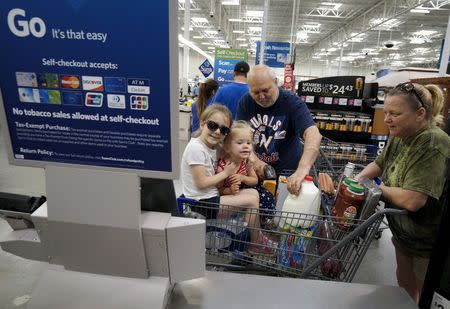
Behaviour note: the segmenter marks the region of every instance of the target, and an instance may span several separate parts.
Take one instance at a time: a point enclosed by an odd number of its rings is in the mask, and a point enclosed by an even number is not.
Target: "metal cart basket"
[[[274,223],[284,219],[284,228],[278,228],[271,226],[250,227],[244,220],[245,215],[251,216],[258,221],[262,215],[258,211],[222,205],[218,210],[218,205],[203,203],[180,197],[178,201],[178,208],[181,214],[188,216],[199,215],[194,209],[210,217],[212,212],[217,213],[217,219],[206,219],[206,256],[208,265],[228,270],[259,274],[351,282],[386,213],[394,215],[402,215],[403,211],[388,209],[377,211],[366,220],[356,220],[344,227],[338,227],[333,216],[319,216],[278,211],[264,215],[272,217]],[[258,239],[250,241],[250,232],[254,232],[271,241],[262,244]],[[294,226],[306,223],[312,224],[309,228],[303,229]],[[250,247],[262,249],[252,251]]]

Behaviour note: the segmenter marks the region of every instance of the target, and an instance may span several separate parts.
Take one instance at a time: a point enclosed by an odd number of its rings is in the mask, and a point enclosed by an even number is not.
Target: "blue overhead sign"
[[[285,64],[290,51],[290,43],[284,42],[265,42],[264,59],[264,64],[270,67],[277,68],[284,68],[284,64]],[[257,66],[260,62],[261,41],[256,41],[256,54],[255,63]]]
[[[206,79],[213,71],[213,68],[210,62],[206,59],[199,67],[199,69]]]
[[[176,5],[169,1],[156,1],[138,0],[131,2],[99,0],[50,1],[14,0],[2,0],[0,4],[0,35],[2,43],[0,50],[0,84],[4,111],[3,118],[7,123],[11,162],[21,165],[42,166],[50,164],[70,164],[130,170],[142,175],[172,178],[178,173],[178,159],[176,131],[172,123],[176,123],[175,110],[177,71],[176,63],[177,47],[176,32],[171,20],[176,17]]]

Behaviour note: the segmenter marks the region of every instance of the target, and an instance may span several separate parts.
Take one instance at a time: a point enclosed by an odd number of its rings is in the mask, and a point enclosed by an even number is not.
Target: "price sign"
[[[300,82],[298,91],[300,95],[314,95],[326,97],[353,98],[362,98],[363,91],[365,78],[362,76],[339,76],[337,77],[330,77],[311,80]]]

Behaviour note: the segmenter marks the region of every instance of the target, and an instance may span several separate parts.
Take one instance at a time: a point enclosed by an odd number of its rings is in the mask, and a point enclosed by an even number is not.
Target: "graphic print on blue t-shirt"
[[[253,134],[253,143],[258,157],[267,163],[273,163],[279,161],[279,156],[277,144],[278,140],[283,140],[286,136],[286,126],[284,123],[286,115],[276,116],[258,113],[249,120]]]

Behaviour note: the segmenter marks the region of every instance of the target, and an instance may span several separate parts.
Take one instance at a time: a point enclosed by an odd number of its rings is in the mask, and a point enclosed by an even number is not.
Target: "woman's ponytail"
[[[429,84],[424,87],[430,92],[431,96],[431,122],[434,124],[441,125],[443,122],[443,117],[441,113],[441,112],[443,108],[444,99],[442,90],[437,86],[433,84]]]

